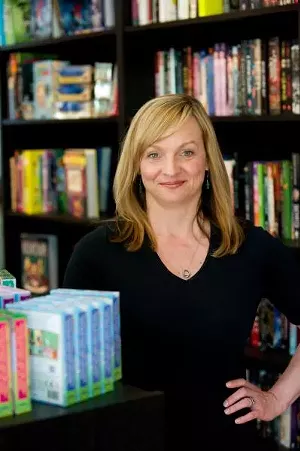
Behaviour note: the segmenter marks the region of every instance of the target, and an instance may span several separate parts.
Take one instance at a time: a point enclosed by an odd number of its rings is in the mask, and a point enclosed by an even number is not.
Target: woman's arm
[[[264,289],[261,297],[266,298],[280,311],[285,315],[291,324],[300,325],[300,292],[298,287],[300,274],[300,256],[291,249],[287,247],[278,239],[273,237],[267,232],[262,229],[256,229],[257,237],[256,247],[262,252],[260,257],[264,263],[264,272],[262,276],[264,281]],[[238,389],[224,401],[225,414],[231,414],[245,408],[250,408],[250,412],[237,419],[236,423],[243,423],[257,418],[265,421],[269,421],[282,414],[300,395],[300,344],[295,354],[284,372],[269,391],[264,391],[244,379],[240,379],[227,382],[226,386],[231,389]]]
[[[269,391],[274,394],[277,400],[280,407],[281,413],[287,409],[300,395],[300,346],[298,346],[295,353],[286,369],[273,386]]]
[[[283,413],[300,395],[300,344],[286,369],[270,390],[264,391],[244,379],[240,379],[228,381],[226,387],[238,390],[226,399],[224,403],[225,413],[227,415],[233,414],[241,409],[248,408],[252,411],[236,419],[236,423],[241,424],[255,419],[259,419],[263,421],[270,421]]]

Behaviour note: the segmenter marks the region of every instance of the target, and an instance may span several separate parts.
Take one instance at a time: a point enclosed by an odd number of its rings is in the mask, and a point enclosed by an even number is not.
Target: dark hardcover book
[[[292,175],[293,179],[292,190],[292,214],[293,234],[292,238],[298,240],[300,237],[300,153],[292,153]]]
[[[159,0],[152,0],[152,22],[155,23],[159,21]]]
[[[21,257],[22,279],[22,287],[30,291],[31,293],[40,295],[48,293],[53,288],[57,288],[58,284],[58,252],[57,235],[41,234],[21,233]]]
[[[238,152],[234,153],[234,157],[235,163],[233,169],[233,174],[234,194],[234,201],[235,211],[237,215],[240,215],[240,191],[239,186],[240,188],[240,183],[239,174],[240,176],[239,167],[239,163]]]
[[[291,48],[292,73],[292,110],[294,114],[300,114],[300,66],[299,61],[300,57],[299,52],[299,44],[295,43],[294,43]]]
[[[240,8],[240,3],[244,0],[228,0],[229,9],[230,11],[239,10]]]
[[[253,42],[253,89],[252,93],[253,101],[253,110],[254,114],[259,115],[263,114],[262,101],[262,56],[263,58],[262,51],[262,43],[261,39],[255,39]]]
[[[163,58],[164,76],[164,93],[169,93],[170,86],[169,85],[169,53],[166,49],[164,52],[163,50]]]
[[[240,63],[240,70],[239,85],[240,83],[239,90],[239,102],[240,108],[239,108],[242,115],[247,113],[247,70],[246,66],[247,66],[246,60],[247,50],[247,41],[243,41],[241,42]]]
[[[257,9],[262,7],[262,0],[250,0],[250,9]]]
[[[176,78],[176,93],[178,93],[180,94],[184,92],[183,85],[183,69],[182,56],[182,52],[179,50],[175,50],[175,54]]]
[[[247,114],[252,114],[254,113],[253,102],[253,66],[254,62],[253,47],[253,42],[252,40],[248,40],[246,46],[246,86],[247,108]]]
[[[240,0],[240,10],[245,10],[249,9],[250,6],[249,1],[250,0]]]
[[[268,199],[269,193],[268,166],[266,162],[263,166],[263,179],[264,199],[264,207],[263,205],[264,211],[264,220],[265,226],[263,227],[267,230],[269,230],[269,206]]]
[[[244,184],[245,206],[245,218],[253,223],[254,219],[253,200],[253,162],[249,162],[245,165],[244,170]]]

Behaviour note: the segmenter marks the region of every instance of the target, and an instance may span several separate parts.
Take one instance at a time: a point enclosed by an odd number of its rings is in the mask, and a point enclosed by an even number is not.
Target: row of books
[[[73,65],[68,61],[64,61],[53,59],[38,59],[33,54],[29,57],[19,54],[10,54],[7,68],[8,106],[8,119],[74,119],[109,116],[118,114],[117,66],[109,62],[97,62],[92,65]]]
[[[0,5],[0,45],[9,45],[39,39],[55,38],[63,36],[102,30],[115,26],[115,20],[114,1],[108,0],[24,0],[20,1],[10,0],[1,0]]]
[[[286,240],[298,240],[300,235],[300,154],[292,151],[291,159],[272,161],[248,161],[240,173],[236,154],[230,161],[230,165],[227,168],[231,189],[234,210],[239,213],[243,212],[246,219],[251,221],[256,226],[262,227],[274,236],[278,236]]]
[[[194,49],[190,46],[182,49],[171,48],[167,50],[158,51],[155,55],[155,96],[171,93],[184,93],[195,96],[202,104],[210,116],[227,116],[276,114],[287,113],[300,114],[300,80],[299,63],[300,55],[299,46],[296,42],[284,40],[275,37],[266,41],[259,39],[244,40],[236,45],[228,45],[224,43],[218,43],[213,47],[201,50]]]
[[[56,149],[26,150],[16,151],[9,161],[10,165],[11,210],[15,212],[30,214],[53,213],[66,213],[79,218],[99,218],[101,212],[107,212],[110,184],[111,158],[112,150],[109,146],[96,149]]]
[[[299,0],[178,0],[175,2],[172,0],[131,0],[131,16],[132,24],[136,26],[141,26],[154,23],[189,19],[225,13],[236,10],[247,10],[273,6],[281,6],[289,4],[296,4]]]
[[[267,422],[256,420],[257,428],[261,437],[271,439],[273,440],[284,449],[291,450],[295,450],[299,449],[300,437],[300,424],[299,420],[300,416],[300,397],[295,402],[280,415],[270,422]],[[280,374],[273,372],[267,372],[266,370],[252,369],[247,369],[246,379],[263,390],[269,390],[274,384],[280,375]]]
[[[300,236],[300,198],[299,194],[300,186],[300,155],[297,153],[292,153],[292,160],[272,161],[256,161],[250,162],[244,167],[245,179],[245,216],[257,226],[261,226],[275,236],[279,236],[287,240],[297,240]]]

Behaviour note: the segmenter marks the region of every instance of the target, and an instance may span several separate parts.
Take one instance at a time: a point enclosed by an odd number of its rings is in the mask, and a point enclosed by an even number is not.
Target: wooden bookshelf
[[[43,52],[41,53],[55,52],[59,48],[67,49],[76,45],[90,45],[94,42],[99,43],[99,39],[104,44],[110,43],[115,45],[116,37],[116,29],[109,29],[95,32],[82,33],[74,35],[60,37],[58,38],[33,40],[12,45],[2,46],[0,51],[5,54],[20,52]]]
[[[91,118],[73,119],[32,119],[28,120],[18,119],[4,119],[2,123],[4,127],[36,127],[45,126],[52,127],[59,126],[63,127],[67,125],[77,126],[92,125],[99,127],[100,126],[106,126],[110,124],[118,124],[118,116],[110,116],[108,117]]]
[[[47,213],[39,214],[34,214],[30,215],[22,213],[8,211],[6,214],[11,220],[18,221],[35,221],[50,222],[48,223],[54,222],[62,224],[77,225],[75,224],[85,227],[91,227],[99,225],[101,221],[107,219],[106,215],[101,215],[101,220],[96,218],[97,219],[87,218],[78,218],[74,216],[66,214]]]

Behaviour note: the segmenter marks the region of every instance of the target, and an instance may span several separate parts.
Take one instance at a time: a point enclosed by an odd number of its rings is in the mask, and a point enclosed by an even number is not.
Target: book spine
[[[300,237],[300,153],[292,153],[292,164],[293,182],[293,186],[292,193],[293,191],[292,202],[293,234],[292,239],[298,240]]]
[[[299,52],[299,46],[298,44],[294,44],[291,49],[292,71],[292,110],[294,114],[300,114],[300,75]]]
[[[280,114],[281,110],[280,93],[280,57],[279,38],[273,38],[269,40],[269,56],[268,60],[269,68],[269,75],[268,79],[269,89],[269,110],[271,115],[275,115]]]

